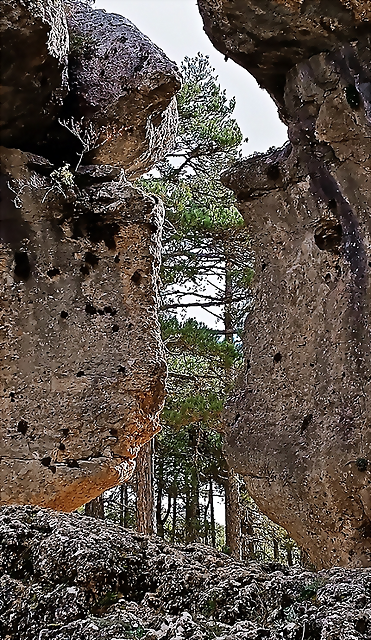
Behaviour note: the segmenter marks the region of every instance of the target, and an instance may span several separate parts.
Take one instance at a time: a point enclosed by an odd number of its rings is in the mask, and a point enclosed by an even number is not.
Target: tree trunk
[[[274,560],[277,561],[279,560],[279,541],[275,538],[273,539],[274,553]]]
[[[104,511],[104,503],[103,496],[101,495],[96,498],[85,504],[85,515],[88,516],[103,520],[105,516]]]
[[[291,545],[287,545],[286,549],[287,553],[287,561],[289,566],[291,567],[293,566],[293,562],[292,547]]]
[[[226,483],[225,492],[226,526],[226,545],[232,557],[238,560],[241,560],[241,521],[239,489],[239,479],[237,474],[230,467],[228,470],[228,478]]]
[[[186,541],[188,543],[194,542],[199,539],[200,525],[199,500],[199,483],[197,469],[192,467],[188,476],[188,481],[186,489],[186,519],[185,523]]]
[[[122,484],[119,489],[120,489],[120,506],[119,523],[122,528],[124,525],[124,511],[125,507],[124,496],[124,485]]]
[[[154,502],[153,479],[153,441],[150,441],[142,446],[137,457],[136,475],[137,487],[136,514],[136,528],[138,532],[150,535],[154,533]]]
[[[177,508],[177,492],[174,492],[173,499],[172,520],[172,528],[171,541],[174,545],[175,540],[176,532]]]
[[[213,547],[216,548],[216,532],[215,519],[214,500],[213,483],[212,479],[210,479],[209,484],[209,496],[210,510],[211,532],[211,542]]]
[[[162,460],[158,466],[157,488],[156,509],[156,527],[157,535],[164,538],[164,530],[162,518],[162,511],[163,489],[163,464]]]

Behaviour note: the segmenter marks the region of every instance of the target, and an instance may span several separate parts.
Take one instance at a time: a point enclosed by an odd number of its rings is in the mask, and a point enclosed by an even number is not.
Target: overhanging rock
[[[245,380],[228,410],[227,446],[231,464],[244,476],[252,496],[267,515],[287,529],[320,568],[334,565],[371,566],[371,414],[370,401],[371,363],[370,359],[371,173],[371,126],[370,3],[353,1],[301,2],[254,0],[243,2],[198,0],[206,30],[216,47],[247,68],[274,97],[288,128],[290,141],[284,149],[238,162],[224,177],[224,183],[235,191],[255,248],[255,309],[247,319],[245,337],[247,363]]]

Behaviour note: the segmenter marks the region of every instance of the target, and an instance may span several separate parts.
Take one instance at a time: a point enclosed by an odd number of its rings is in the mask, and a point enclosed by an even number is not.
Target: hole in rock
[[[89,303],[87,303],[85,308],[85,312],[89,315],[93,315],[97,314],[97,310],[94,306]]]
[[[360,95],[358,91],[355,86],[351,85],[350,85],[345,89],[346,99],[349,105],[352,109],[356,110],[360,107],[361,101]]]
[[[14,273],[20,280],[26,281],[30,278],[31,268],[28,255],[26,252],[15,252],[14,257],[15,262]]]
[[[114,260],[115,263],[119,263],[120,262],[120,258],[119,254],[117,254],[114,259]]]
[[[341,244],[342,240],[342,228],[340,224],[335,220],[324,220],[316,230],[314,235],[314,239],[316,244],[320,250],[331,251],[337,253]]]
[[[76,377],[81,377],[85,376],[85,375],[84,371],[79,371],[78,373],[77,371]]]
[[[64,444],[62,443],[60,443],[59,446],[59,450],[64,451],[66,448]]]
[[[50,471],[54,474],[56,473],[56,467],[54,465],[50,465],[49,467]]]
[[[328,206],[331,211],[336,211],[337,209],[337,203],[335,199],[331,199],[328,203]]]
[[[364,458],[358,458],[356,461],[356,465],[358,470],[363,472],[367,470],[368,466],[368,460]]]
[[[62,433],[64,437],[67,437],[69,434],[69,430],[68,428],[64,428],[63,430],[62,428]]]
[[[62,310],[60,314],[61,318],[66,319],[68,316],[68,312],[67,312],[63,310]]]
[[[112,332],[116,333],[117,332],[119,331],[119,325],[115,324],[112,327]]]
[[[274,181],[278,180],[281,176],[279,165],[276,163],[271,165],[267,168],[266,174],[268,178],[269,179]]]
[[[53,268],[47,271],[47,275],[51,280],[59,275],[60,275],[60,270],[57,268]]]
[[[117,314],[117,310],[112,308],[111,306],[105,306],[104,309],[104,313],[109,315],[114,316]]]
[[[282,357],[281,353],[277,352],[279,353],[276,353],[273,359],[275,363],[277,363],[281,362],[282,358]]]
[[[118,430],[115,428],[111,428],[110,431],[109,430],[111,436],[116,437],[118,436]]]
[[[139,285],[142,279],[142,276],[140,272],[139,271],[135,271],[133,275],[131,276],[131,280],[135,285]]]
[[[79,468],[79,464],[77,460],[73,459],[69,459],[66,461],[66,465],[71,468]]]
[[[86,252],[85,255],[85,262],[92,266],[92,267],[96,267],[98,265],[100,258],[95,255],[91,252]]]
[[[263,262],[261,266],[261,267],[262,272],[266,269],[268,265],[266,264],[268,263]]]
[[[18,422],[17,429],[22,435],[26,435],[26,433],[28,429],[28,422],[23,419]]]
[[[301,433],[303,434],[311,423],[313,419],[313,414],[308,414],[303,420],[301,428]]]
[[[41,464],[46,467],[48,467],[50,465],[51,461],[51,457],[47,456],[40,460]]]
[[[124,374],[126,373],[126,369],[125,367],[120,365],[118,368],[119,373],[123,373]]]
[[[85,264],[84,264],[80,266],[80,272],[84,275],[88,275],[90,274],[90,270],[88,266]]]
[[[9,394],[10,400],[10,402],[15,402],[15,394],[14,392],[10,392]]]
[[[102,316],[105,314],[104,310],[102,309],[98,309],[98,314]]]

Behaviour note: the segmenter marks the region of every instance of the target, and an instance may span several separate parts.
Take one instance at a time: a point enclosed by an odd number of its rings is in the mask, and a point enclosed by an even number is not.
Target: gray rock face
[[[2,100],[0,119],[0,144],[12,147],[20,147],[28,151],[44,138],[54,119],[60,110],[68,89],[68,72],[67,59],[69,40],[63,0],[2,0],[0,8],[0,27],[1,43],[0,47],[1,71],[0,83]]]
[[[246,69],[256,78],[260,85],[268,90],[278,105],[282,107],[287,73],[299,62],[323,51],[328,51],[358,39],[369,32],[369,22],[371,18],[371,9],[369,1],[358,0],[198,0],[198,4],[204,23],[205,31],[216,48]],[[283,107],[281,115],[286,114]]]
[[[132,638],[147,640],[209,640],[214,637],[223,640],[296,640],[302,637],[315,640],[369,640],[371,636],[371,571],[367,569],[350,570],[336,569],[314,573],[298,568],[290,569],[277,565],[244,564],[203,545],[171,547],[158,538],[151,538],[125,530],[112,524],[73,514],[69,515],[27,507],[5,507],[0,512],[0,633],[4,640],[125,640]]]
[[[157,316],[157,294],[160,240],[163,206],[128,183],[120,169],[108,166],[85,166],[74,177],[66,168],[55,171],[47,160],[17,151],[2,149],[2,168],[3,200],[1,212],[0,274],[1,288],[1,393],[0,398],[1,424],[0,503],[38,504],[69,511],[88,501],[130,474],[138,448],[159,430],[158,413],[162,406],[166,371]]]
[[[124,17],[92,9],[90,4],[73,0],[4,0],[0,6],[1,61],[1,80],[2,104],[0,126],[0,144],[12,148],[18,148],[45,156],[59,166],[64,160],[77,165],[77,155],[83,150],[80,140],[58,122],[62,121],[74,130],[77,126],[85,139],[88,131],[93,133],[83,159],[84,163],[119,165],[125,169],[128,178],[133,179],[152,167],[157,160],[164,157],[173,144],[178,122],[177,108],[174,96],[180,87],[180,78],[176,65],[170,61],[164,53]]]
[[[98,163],[121,164],[125,168],[128,178],[134,178],[153,166],[155,161],[165,156],[174,143],[177,127],[177,109],[173,96],[180,87],[180,79],[175,63],[170,62],[163,52],[136,28],[130,21],[119,15],[109,14],[101,10],[94,10],[87,4],[80,2],[66,3],[67,18],[71,41],[70,62],[71,91],[66,104],[66,112],[78,119],[83,117],[93,123],[97,131],[103,130],[101,140],[111,135],[109,140],[90,153],[90,161]]]
[[[246,376],[228,410],[227,444],[231,463],[245,477],[249,491],[264,512],[287,529],[318,566],[371,566],[371,443],[370,370],[371,160],[371,56],[368,36],[361,35],[370,28],[370,3],[337,2],[338,14],[334,17],[335,3],[266,1],[244,3],[245,7],[226,1],[199,0],[207,31],[218,46],[233,57],[241,50],[241,61],[275,97],[288,124],[290,143],[283,149],[241,161],[223,179],[236,193],[256,251],[255,280],[255,308],[246,321],[245,343],[247,360]],[[262,67],[257,70],[249,53],[243,58],[248,35],[255,41],[254,60],[261,54]],[[299,34],[296,48],[281,65],[280,59],[294,34]],[[271,84],[275,73],[284,77],[281,94]],[[277,51],[270,49],[274,30],[282,27],[282,34],[277,33]],[[328,42],[324,46],[324,30],[328,29]]]

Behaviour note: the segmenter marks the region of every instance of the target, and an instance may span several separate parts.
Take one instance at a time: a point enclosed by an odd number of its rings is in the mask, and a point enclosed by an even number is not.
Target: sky
[[[215,49],[204,32],[201,18],[196,5],[196,0],[96,0],[94,7],[108,12],[122,14],[132,22],[157,45],[162,48],[168,57],[179,64],[185,56],[194,57],[199,52],[209,55],[211,65],[215,68],[221,87],[226,90],[229,98],[236,97],[236,108],[234,114],[244,136],[250,141],[242,147],[244,155],[249,155],[255,151],[264,152],[270,147],[283,145],[287,138],[286,127],[280,122],[275,105],[267,93],[259,87],[254,78],[244,69],[231,60],[225,61],[224,56]]]

